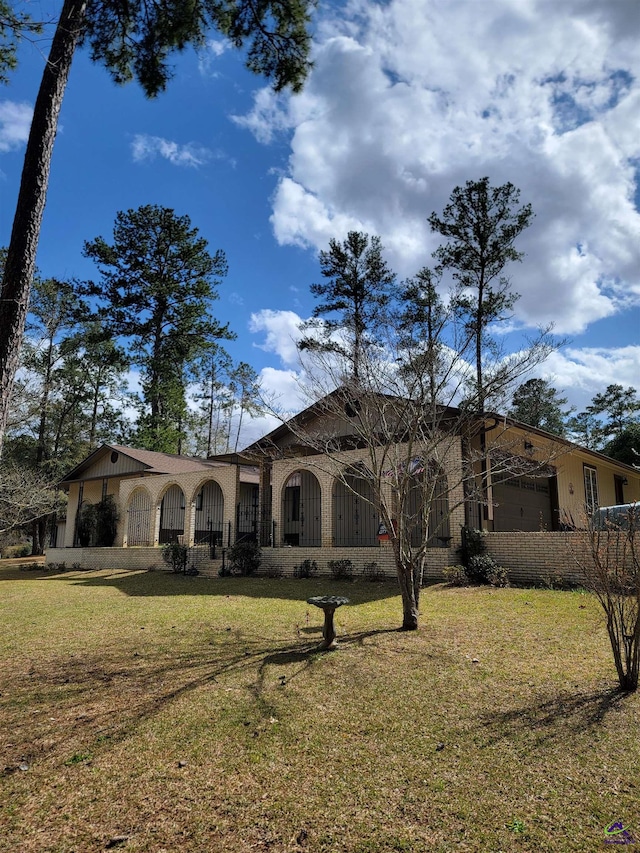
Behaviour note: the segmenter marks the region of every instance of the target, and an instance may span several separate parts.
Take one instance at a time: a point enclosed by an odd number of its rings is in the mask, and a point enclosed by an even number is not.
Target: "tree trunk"
[[[403,613],[403,621],[401,631],[418,630],[419,605],[419,601],[416,595],[415,582],[413,568],[412,564],[406,565],[401,563],[397,554],[396,559],[398,579],[401,593]]]
[[[31,556],[40,556],[44,554],[46,542],[47,523],[50,516],[47,515],[35,520],[32,525],[32,547]]]
[[[84,24],[87,0],[65,0],[56,30],[36,101],[24,162],[19,193],[2,283],[0,303],[0,438],[0,455],[8,417],[10,399],[18,363],[24,329],[49,178],[51,160],[61,106],[78,38]]]

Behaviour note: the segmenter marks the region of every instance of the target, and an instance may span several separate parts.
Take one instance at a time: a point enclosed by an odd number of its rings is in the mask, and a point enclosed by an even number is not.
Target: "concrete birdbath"
[[[349,603],[349,598],[338,596],[317,596],[307,599],[307,603],[322,609],[324,612],[323,641],[318,648],[324,650],[331,650],[337,647],[336,633],[334,627],[334,615],[335,611],[338,607]]]

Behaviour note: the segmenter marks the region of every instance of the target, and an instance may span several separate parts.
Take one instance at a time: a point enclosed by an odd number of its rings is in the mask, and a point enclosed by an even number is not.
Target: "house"
[[[212,549],[245,536],[255,538],[257,525],[259,470],[233,455],[206,460],[115,445],[104,444],[79,464],[59,484],[68,494],[67,518],[64,527],[58,529],[55,547],[47,549],[47,560],[54,562],[79,562],[86,566],[117,560],[117,565],[143,567],[161,562],[158,547],[178,540]],[[110,495],[117,505],[120,517],[114,545],[109,549],[88,547],[76,556],[76,549],[80,549],[78,522],[83,506],[97,503]]]
[[[371,451],[356,434],[357,412],[324,405],[319,401],[239,454],[199,459],[104,444],[67,475],[61,485],[70,493],[65,537],[46,553],[48,562],[77,562],[86,567],[145,567],[161,564],[158,546],[177,540],[195,548],[200,569],[214,573],[221,550],[241,538],[253,538],[263,546],[263,565],[277,565],[290,572],[303,558],[315,559],[322,568],[331,559],[350,559],[358,568],[375,561],[393,575],[393,559],[373,497],[371,481]],[[547,568],[557,565],[560,543],[598,506],[640,501],[640,471],[565,440],[498,415],[485,415],[482,425],[466,435],[459,429],[458,411],[450,409],[443,420],[442,439],[428,451],[417,446],[410,451],[398,440],[395,456],[388,447],[379,474],[385,490],[393,492],[394,471],[402,470],[421,482],[433,479],[434,492],[428,519],[422,518],[420,490],[409,491],[404,510],[415,517],[411,545],[428,542],[427,574],[437,578],[445,566],[455,562],[463,525],[487,530],[489,546],[510,570],[519,560],[524,571],[539,558]],[[113,548],[79,548],[76,519],[85,502],[94,503],[111,494],[119,507],[120,519]],[[331,435],[332,444],[306,440]]]

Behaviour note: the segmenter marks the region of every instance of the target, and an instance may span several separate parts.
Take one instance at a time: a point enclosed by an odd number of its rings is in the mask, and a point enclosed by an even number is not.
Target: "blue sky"
[[[261,372],[265,385],[293,406],[302,375],[294,344],[298,325],[314,308],[308,286],[319,278],[317,251],[354,228],[381,235],[391,265],[403,279],[428,262],[437,242],[425,222],[432,210],[441,211],[455,185],[487,175],[496,184],[511,180],[533,206],[537,218],[519,242],[526,259],[511,270],[514,289],[521,294],[514,319],[514,337],[550,320],[570,342],[538,370],[580,409],[612,381],[640,388],[640,225],[638,179],[640,164],[640,4],[625,0],[395,0],[384,4],[356,0],[338,8],[321,4],[316,21],[315,67],[302,94],[274,96],[261,80],[245,72],[238,52],[225,48],[214,33],[205,51],[181,55],[168,90],[154,101],[146,101],[135,84],[119,88],[79,50],[63,106],[38,257],[39,269],[47,276],[91,278],[96,270],[81,254],[84,240],[110,235],[116,212],[152,202],[188,215],[212,247],[225,250],[230,265],[215,311],[239,336],[229,351]],[[8,242],[30,114],[48,45],[45,41],[22,48],[20,68],[0,91],[0,245]],[[36,8],[53,15],[60,5],[42,1]],[[272,423],[263,419],[253,426],[247,440]]]

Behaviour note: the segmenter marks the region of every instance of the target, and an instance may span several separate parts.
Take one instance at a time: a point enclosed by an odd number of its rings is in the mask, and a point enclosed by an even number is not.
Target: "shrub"
[[[97,507],[93,504],[86,503],[80,509],[77,526],[77,535],[81,547],[89,547],[95,542],[95,538],[97,523]]]
[[[163,545],[162,551],[162,555],[164,562],[171,566],[173,573],[182,573],[186,572],[186,568],[188,557],[188,548],[186,545],[176,542]]]
[[[371,582],[381,582],[387,579],[385,571],[379,568],[377,562],[373,561],[365,564],[362,570],[363,578]]]
[[[258,569],[261,561],[261,549],[257,542],[249,541],[245,541],[234,543],[227,551],[230,573],[237,574],[243,576],[250,576]]]
[[[342,559],[338,560],[332,560],[327,563],[331,573],[332,579],[337,580],[347,580],[351,581],[353,578],[353,565],[351,559]]]
[[[18,558],[30,556],[32,552],[32,548],[31,545],[24,543],[26,544],[17,545],[10,549],[13,557]]]
[[[469,578],[464,566],[458,564],[456,565],[451,565],[444,568],[443,572],[446,582],[453,586],[458,586],[460,587],[469,585]]]
[[[507,570],[502,566],[495,564],[493,568],[487,572],[487,581],[491,586],[505,588],[509,586],[509,582]]]
[[[302,579],[307,579],[316,576],[318,572],[318,567],[316,562],[309,559],[304,559],[299,566],[294,567],[294,577]]]
[[[265,572],[266,577],[272,579],[277,579],[282,578],[284,574],[284,569],[280,566],[274,565],[270,565]]]
[[[52,564],[42,566],[39,562],[33,562],[28,564],[24,564],[20,566],[19,570],[23,572],[44,570],[53,569],[55,570],[56,566],[56,563],[50,563]]]
[[[458,551],[469,582],[475,584],[489,584],[502,587],[508,586],[508,579],[506,569],[498,565],[492,557],[486,553],[485,533],[479,530],[467,528],[462,529],[462,544]]]
[[[119,516],[118,509],[113,496],[107,494],[96,506],[96,527],[95,532],[96,546],[101,547],[112,547],[116,537]]]

